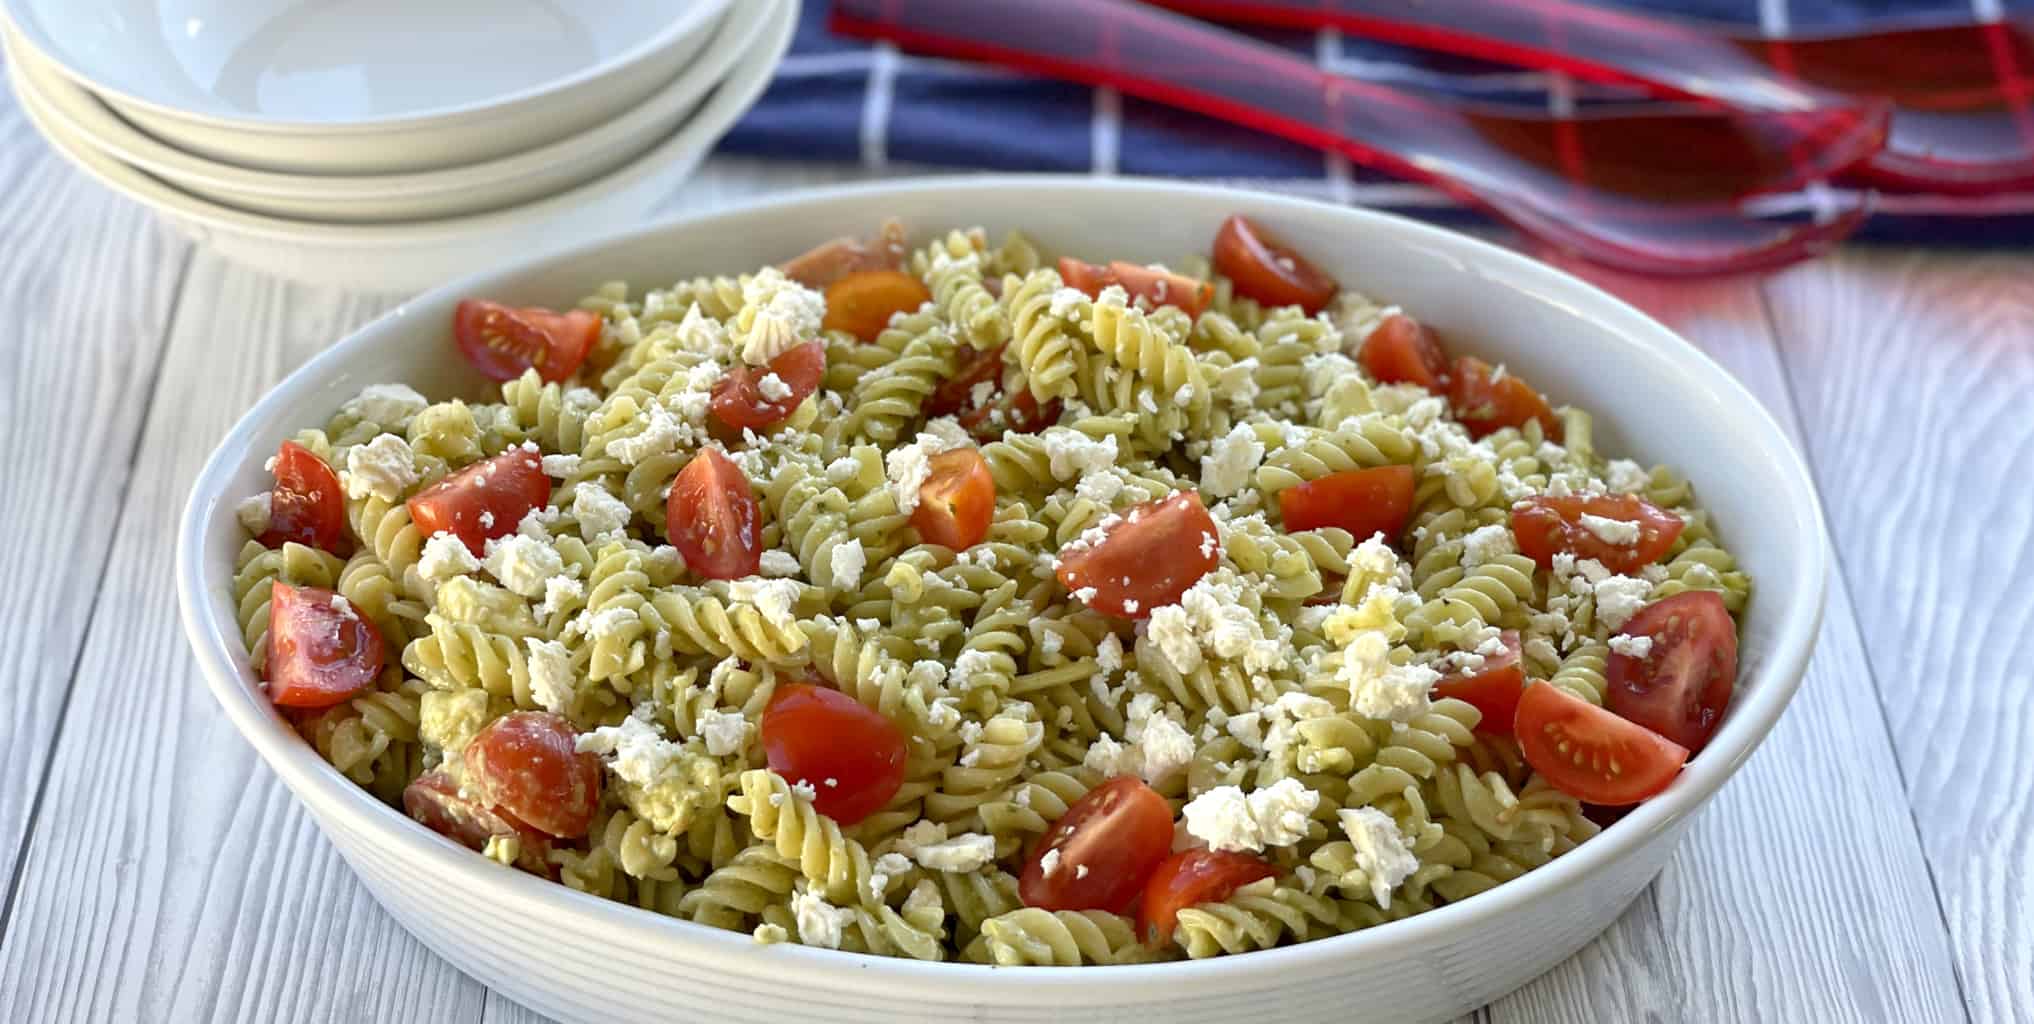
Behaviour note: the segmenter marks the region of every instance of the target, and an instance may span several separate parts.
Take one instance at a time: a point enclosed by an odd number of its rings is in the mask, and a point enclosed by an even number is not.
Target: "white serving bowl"
[[[386,909],[441,956],[515,1000],[571,1021],[659,1021],[702,1016],[731,1021],[1349,1020],[1435,1020],[1463,1013],[1503,995],[1564,959],[1604,929],[1662,868],[1697,810],[1733,774],[1771,728],[1800,681],[1819,624],[1827,556],[1816,494],[1801,458],[1760,403],[1720,367],[1654,320],[1574,277],[1477,240],[1388,215],[1213,187],[1080,177],[988,176],[829,190],[685,218],[464,280],[416,299],[316,356],[258,403],[225,438],[196,481],[179,530],[177,586],[187,630],[209,684],[231,720],[290,787]],[[1025,230],[1051,251],[1155,261],[1205,250],[1222,218],[1237,211],[1259,219],[1349,285],[1405,306],[1464,346],[1595,412],[1599,447],[1684,467],[1758,589],[1743,622],[1739,690],[1714,740],[1667,790],[1555,863],[1460,903],[1360,933],[1206,962],[1066,969],[925,964],[787,945],[775,946],[592,897],[494,864],[412,823],[339,774],[274,713],[244,655],[230,594],[234,555],[245,539],[233,506],[270,485],[262,466],[281,439],[321,422],[364,385],[398,379],[443,396],[484,391],[448,342],[447,327],[458,299],[477,294],[517,303],[567,305],[602,282],[620,278],[641,286],[779,261],[824,238],[861,232],[896,215],[921,234],[959,224]]]
[[[697,57],[643,101],[588,129],[540,147],[473,164],[400,174],[312,175],[251,169],[214,160],[173,147],[134,127],[36,53],[15,33],[8,33],[6,50],[23,90],[35,93],[46,113],[67,133],[104,155],[130,164],[195,197],[254,213],[294,219],[354,223],[386,223],[453,217],[512,205],[553,194],[610,171],[665,139],[686,119],[756,41],[775,5],[765,2],[739,5],[718,22]]]
[[[733,61],[734,69],[676,132],[617,169],[540,200],[478,214],[395,224],[334,224],[253,214],[192,196],[96,150],[61,123],[38,93],[22,84],[20,70],[10,61],[8,72],[29,118],[60,154],[101,183],[157,211],[180,230],[234,260],[296,281],[373,291],[415,291],[497,262],[503,253],[532,253],[560,247],[590,236],[627,228],[672,192],[766,88],[795,28],[799,0],[746,0],[770,11],[755,43]]]
[[[562,4],[544,0],[353,0],[342,4],[287,0],[5,0],[5,13],[34,49],[141,128],[178,147],[226,162],[279,171],[336,174],[398,173],[476,162],[534,148],[615,116],[650,96],[700,50],[730,0],[613,0],[592,4]]]

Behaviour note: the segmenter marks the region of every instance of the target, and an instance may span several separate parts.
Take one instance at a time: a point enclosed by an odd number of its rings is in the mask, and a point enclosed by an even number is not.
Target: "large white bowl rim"
[[[197,478],[179,526],[177,585],[183,618],[208,684],[233,723],[298,796],[349,831],[367,835],[434,874],[483,872],[502,909],[575,917],[626,943],[677,951],[690,966],[752,976],[764,954],[772,972],[819,987],[905,1000],[913,990],[937,994],[941,1002],[1070,999],[1106,992],[1110,1001],[1214,995],[1245,979],[1260,984],[1286,970],[1318,972],[1408,943],[1438,942],[1541,901],[1555,900],[1692,813],[1733,774],[1770,730],[1798,685],[1819,626],[1828,559],[1820,509],[1808,470],[1781,427],[1749,392],[1706,355],[1630,305],[1549,266],[1473,238],[1388,214],[1213,186],[1077,176],[987,175],[832,188],[672,219],[440,287],[376,320],[309,360],[259,401],[226,436]],[[780,235],[788,225],[827,225],[909,211],[913,197],[974,200],[961,205],[1037,210],[1037,221],[1050,222],[1057,202],[1080,193],[1126,218],[1146,216],[1124,234],[1128,257],[1161,258],[1138,233],[1167,238],[1201,229],[1199,206],[1241,212],[1276,225],[1326,217],[1358,229],[1372,244],[1426,250],[1489,284],[1591,322],[1637,358],[1648,359],[1732,434],[1738,466],[1774,489],[1768,519],[1725,523],[1725,532],[1772,531],[1790,576],[1791,598],[1777,606],[1771,593],[1754,600],[1753,610],[1769,640],[1746,663],[1740,691],[1715,738],[1670,787],[1580,847],[1545,866],[1461,902],[1359,932],[1264,951],[1201,961],[1062,969],[917,962],[788,945],[761,951],[750,937],[658,915],[497,866],[411,823],[339,773],[282,722],[252,682],[228,594],[231,566],[205,563],[209,531],[232,528],[235,483],[247,490],[273,441],[330,413],[335,383],[354,389],[380,379],[362,375],[355,353],[386,335],[413,333],[418,318],[443,318],[460,296],[482,294],[514,302],[570,302],[559,280],[598,281],[603,252],[622,246],[681,242],[689,229],[732,229],[766,216]],[[1155,217],[1184,208],[1192,217]],[[1561,381],[1540,382],[1558,395]]]

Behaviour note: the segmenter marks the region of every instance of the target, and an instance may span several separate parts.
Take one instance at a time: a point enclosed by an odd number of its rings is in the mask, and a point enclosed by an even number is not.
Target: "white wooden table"
[[[1607,935],[1549,974],[1472,1017],[1491,1024],[1577,1020],[2034,1021],[2034,617],[2034,255],[1917,254],[1857,249],[1768,279],[1669,285],[1593,276],[1686,334],[1741,376],[1802,442],[1824,497],[1838,556],[1825,628],[1804,687],[1773,735],[1702,815],[1672,865]],[[71,170],[0,103],[0,538],[0,1021],[520,1021],[537,1019],[436,958],[383,914],[214,705],[187,656],[171,592],[173,518],[210,447],[260,394],[320,348],[394,302],[293,285],[220,261]],[[718,159],[672,205],[707,206],[734,196],[860,176],[851,169],[792,169]]]

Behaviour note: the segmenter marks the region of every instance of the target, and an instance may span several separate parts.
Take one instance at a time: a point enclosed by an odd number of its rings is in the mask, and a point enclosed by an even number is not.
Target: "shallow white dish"
[[[586,130],[537,148],[478,163],[412,173],[372,175],[310,175],[249,169],[176,149],[135,128],[25,45],[17,33],[7,33],[7,53],[23,89],[34,92],[52,118],[70,134],[103,154],[139,168],[194,196],[250,212],[294,219],[360,223],[409,221],[464,215],[537,199],[611,170],[669,136],[756,41],[774,6],[766,2],[739,5],[719,22],[698,55],[683,71],[635,106]]]
[[[627,227],[667,196],[696,166],[765,88],[790,41],[797,17],[797,0],[750,0],[771,7],[755,45],[734,60],[735,69],[676,132],[616,170],[541,200],[475,215],[396,224],[330,224],[253,214],[200,199],[101,153],[60,124],[37,94],[20,87],[17,68],[8,66],[27,115],[58,152],[101,183],[161,213],[180,230],[237,261],[285,277],[314,284],[378,291],[415,291],[498,261],[502,254],[540,252]]]
[[[299,798],[386,909],[441,956],[516,1000],[571,1021],[660,1021],[711,1013],[722,1020],[1350,1020],[1434,1020],[1468,1012],[1553,966],[1603,930],[1663,867],[1697,811],[1765,737],[1798,685],[1820,621],[1827,556],[1816,495],[1801,457],[1756,400],[1721,368],[1652,319],[1571,276],[1468,237],[1386,215],[1213,187],[1078,177],[982,176],[830,190],[686,218],[463,280],[412,301],[312,359],[257,404],[222,442],[195,483],[179,529],[177,587],[186,627],[209,685],[229,717]],[[488,862],[415,825],[337,773],[274,714],[246,660],[230,597],[233,556],[244,540],[233,505],[269,485],[262,466],[281,439],[323,420],[365,384],[401,379],[438,396],[482,391],[446,338],[453,307],[463,295],[560,306],[618,277],[640,286],[782,260],[822,238],[865,232],[883,217],[897,215],[920,234],[958,224],[1025,230],[1051,251],[1162,261],[1204,250],[1221,218],[1238,211],[1260,219],[1349,285],[1405,306],[1483,357],[1506,365],[1595,413],[1600,447],[1683,467],[1759,589],[1743,621],[1740,688],[1715,739],[1668,790],[1555,863],[1461,903],[1364,932],[1258,953],[1194,963],[1065,969],[923,964],[785,945],[774,946],[592,897]]]
[[[318,4],[293,0],[6,0],[5,13],[33,48],[141,128],[181,148],[244,166],[310,173],[392,173],[481,161],[541,145],[618,114],[649,96],[701,48],[730,0],[616,0],[595,4],[560,4],[544,0],[350,0]]]

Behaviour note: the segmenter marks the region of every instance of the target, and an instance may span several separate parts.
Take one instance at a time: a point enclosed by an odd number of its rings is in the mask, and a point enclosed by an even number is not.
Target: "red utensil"
[[[1818,254],[1854,230],[1868,212],[1869,195],[1853,193],[1831,199],[1816,222],[1762,218],[1751,200],[1833,174],[1875,153],[1883,142],[1887,115],[1881,102],[1766,114],[1709,108],[1618,114],[1594,110],[1561,119],[1481,107],[1444,105],[1411,93],[1326,73],[1278,48],[1154,8],[1113,0],[1003,0],[993,4],[941,0],[835,0],[831,27],[843,34],[889,39],[908,49],[974,59],[1122,91],[1345,154],[1358,163],[1431,183],[1458,198],[1481,206],[1540,240],[1605,265],[1656,275],[1701,275],[1764,269]]]
[[[1737,28],[1616,10],[1563,0],[1150,0],[1162,6],[1216,20],[1304,28],[1333,27],[1355,35],[1517,64],[1562,70],[1584,78],[1633,84],[1667,97],[1705,99],[1753,110],[1800,110],[1873,96],[1894,104],[1888,145],[1862,168],[1874,181],[1962,194],[2034,187],[2034,20],[1946,24],[1909,24],[1866,33],[1768,39],[1747,35]]]

